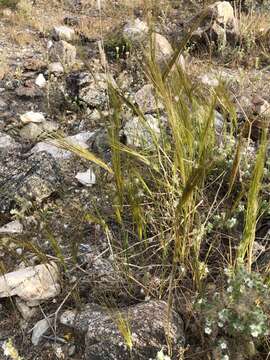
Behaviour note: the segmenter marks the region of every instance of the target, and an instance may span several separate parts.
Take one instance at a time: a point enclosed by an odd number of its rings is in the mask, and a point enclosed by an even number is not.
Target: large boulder
[[[153,359],[162,348],[165,349],[168,343],[173,351],[172,359],[177,359],[178,350],[184,345],[185,340],[183,328],[183,322],[180,316],[172,309],[169,310],[166,302],[153,300],[148,302],[142,303],[119,310],[114,310],[108,311],[95,304],[88,305],[87,309],[77,315],[75,311],[67,311],[62,314],[60,321],[64,324],[72,327],[76,330],[82,333],[86,333],[85,340],[85,360],[125,360],[131,358],[138,360]]]

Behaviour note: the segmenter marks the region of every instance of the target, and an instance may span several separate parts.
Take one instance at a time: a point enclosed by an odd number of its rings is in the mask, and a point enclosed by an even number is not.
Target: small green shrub
[[[227,269],[224,271],[227,275],[227,286],[221,291],[217,291],[209,297],[201,298],[196,301],[195,307],[203,321],[203,328],[204,332],[211,340],[215,342],[219,339],[221,344],[223,355],[231,356],[230,352],[237,352],[236,347],[240,344],[249,345],[253,343],[253,348],[260,343],[263,337],[269,335],[269,318],[270,304],[269,297],[270,293],[269,288],[264,282],[263,276],[256,272],[248,272],[244,266],[239,266],[235,271]]]
[[[118,32],[114,33],[116,34],[113,34],[106,39],[104,43],[104,48],[107,55],[110,59],[115,59],[117,60],[126,56],[131,50],[131,43],[124,39],[122,34]]]

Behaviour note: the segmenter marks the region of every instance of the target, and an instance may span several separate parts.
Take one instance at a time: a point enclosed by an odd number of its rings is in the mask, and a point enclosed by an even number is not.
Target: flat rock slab
[[[18,154],[12,153],[7,156],[0,158],[0,191],[1,195],[0,200],[0,213],[7,213],[14,209],[21,209],[30,206],[35,203],[37,205],[59,189],[62,182],[61,172],[56,162],[51,155],[43,152],[28,157],[27,159],[20,159]]]
[[[169,312],[165,301],[151,301],[131,306],[119,311],[112,310],[110,311],[104,309],[95,304],[90,304],[86,310],[78,314],[69,310],[61,315],[61,322],[76,329],[77,331],[86,332],[85,343],[86,347],[85,352],[85,360],[125,360],[131,358],[138,360],[155,359],[157,354],[169,341],[176,355],[179,348],[183,346],[185,341],[183,327],[183,322],[180,316],[173,310]],[[124,328],[130,332],[130,340],[132,344],[132,358],[129,349],[120,330]]]
[[[28,267],[4,275],[0,277],[0,298],[8,297],[16,295],[20,297],[23,300],[32,305],[37,305],[41,302],[52,298],[56,296],[60,293],[59,272],[56,264],[52,262],[51,263]]]
[[[0,228],[0,234],[21,234],[23,231],[23,226],[18,220],[14,220],[14,221],[8,223],[1,227]]]

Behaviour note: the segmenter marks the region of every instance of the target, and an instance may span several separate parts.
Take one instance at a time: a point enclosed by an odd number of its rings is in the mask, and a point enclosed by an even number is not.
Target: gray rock
[[[86,310],[78,314],[71,311],[61,316],[61,322],[73,327],[78,331],[86,332],[85,341],[86,348],[85,355],[85,360],[127,360],[130,356],[130,350],[127,346],[123,336],[120,330],[121,325],[125,324],[130,331],[130,340],[132,344],[132,354],[134,359],[139,360],[144,360],[156,357],[158,351],[166,345],[169,341],[173,351],[177,355],[177,349],[183,346],[185,341],[183,326],[183,322],[179,315],[173,310],[169,314],[166,302],[160,301],[149,301],[117,311],[113,310],[109,312],[94,304],[88,306]]]
[[[149,29],[146,23],[142,21],[138,18],[134,19],[136,20],[132,20],[128,21],[124,27],[123,32],[123,36],[126,41],[133,43],[139,43],[144,40],[147,36]]]
[[[148,113],[155,112],[155,111],[163,109],[164,107],[160,100],[155,96],[153,86],[150,84],[146,84],[148,85],[144,85],[140,90],[139,89],[135,95],[135,100],[140,109],[143,113]]]
[[[224,125],[225,121],[223,115],[221,114],[217,111],[215,111],[215,123],[214,121],[215,128],[217,135],[221,136],[223,129],[224,131]]]
[[[41,126],[43,131],[49,133],[53,132],[59,129],[59,124],[53,121],[46,121],[41,124]]]
[[[29,307],[26,302],[19,298],[20,297],[15,297],[15,300],[16,306],[24,320],[28,320],[32,318],[37,312],[37,308],[35,307]]]
[[[208,13],[206,17],[201,25],[194,33],[194,40],[207,39],[211,39],[219,43],[220,46],[224,46],[228,43],[234,43],[238,39],[239,33],[239,29],[238,22],[234,14],[234,10],[231,4],[227,1],[218,1],[208,7]]]
[[[218,76],[215,75],[217,74],[211,73],[207,73],[203,75],[199,77],[199,78],[204,86],[205,85],[209,87],[218,87],[220,83]]]
[[[0,234],[21,234],[23,231],[23,225],[17,220],[10,222],[6,224],[0,228]]]
[[[23,98],[32,99],[42,97],[44,96],[44,94],[40,88],[37,85],[33,84],[28,86],[23,86],[23,85],[16,88],[15,92],[18,97]]]
[[[83,172],[78,172],[75,177],[78,181],[80,183],[85,186],[90,187],[96,183],[96,176],[93,169],[91,168],[90,167],[87,171]]]
[[[139,117],[135,117],[128,120],[124,126],[123,131],[124,136],[125,134],[127,145],[136,147],[141,148],[145,148],[152,147],[154,143],[154,138],[159,139],[161,133],[160,126],[160,121],[155,117],[149,114],[145,116],[145,122],[141,119]]]
[[[55,74],[56,76],[58,75],[62,75],[64,73],[64,69],[61,63],[59,62],[52,62],[54,63],[50,63],[48,67],[49,72]]]
[[[107,79],[114,83],[112,78],[108,79],[106,74],[102,73],[98,73],[92,74],[87,72],[83,72],[79,73],[77,72],[69,75],[66,80],[67,86],[67,90],[70,96],[74,98],[77,98],[84,102],[89,106],[94,108],[96,107],[101,108],[105,107],[108,101],[107,90],[108,86],[107,83]]]
[[[32,154],[36,154],[44,152],[48,154],[54,158],[56,160],[62,160],[69,159],[72,155],[72,153],[57,146],[55,141],[51,140],[46,141],[48,142],[44,141],[38,143],[32,148],[31,153]]]
[[[43,134],[50,133],[56,131],[59,127],[57,123],[49,121],[44,121],[43,123],[39,124],[34,123],[30,123],[24,126],[20,131],[20,135],[23,139],[30,140],[35,140],[40,136]]]
[[[68,355],[71,356],[75,355],[76,351],[76,346],[74,345],[70,345],[68,351]]]
[[[236,23],[236,19],[234,15],[234,10],[231,4],[227,1],[216,1],[215,3],[209,6],[209,9],[216,22],[224,27],[231,27],[236,26],[235,21]]]
[[[50,327],[51,326],[50,323],[49,319],[43,319],[39,321],[35,324],[35,325],[32,332],[32,336],[31,340],[33,345],[36,346],[38,345],[42,337]]]
[[[20,130],[20,135],[23,139],[30,140],[36,140],[42,133],[42,129],[38,124],[32,123],[30,123],[26,125]]]
[[[15,208],[18,209],[22,209],[26,208],[34,203],[39,204],[53,193],[57,191],[62,183],[62,175],[55,161],[49,154],[43,153],[39,153],[28,157],[27,159],[21,159],[17,156],[12,154],[3,158],[0,158],[0,191],[1,195],[0,200],[0,213],[5,213]]]
[[[69,42],[73,41],[75,38],[75,30],[67,26],[55,26],[52,31],[52,38],[57,41],[62,40]]]
[[[54,159],[61,160],[69,159],[72,155],[72,152],[68,150],[60,148],[57,144],[57,140],[50,140],[49,138],[49,140],[42,142],[37,143],[31,150],[31,154],[36,154],[41,152],[45,152],[51,155]],[[86,149],[88,148],[88,142],[90,138],[94,135],[94,132],[82,132],[72,136],[66,137],[64,140],[71,145]]]
[[[36,79],[35,82],[35,84],[41,88],[44,88],[46,85],[46,80],[43,75],[44,74],[39,74]]]
[[[253,100],[253,109],[255,113],[265,118],[270,119],[270,103],[264,99],[260,97],[256,96]]]
[[[37,112],[29,111],[20,116],[20,120],[25,124],[30,123],[41,123],[45,121],[45,118],[43,114],[39,112]]]
[[[164,68],[169,62],[174,52],[171,45],[167,39],[163,36],[157,33],[153,33],[152,36],[153,47],[155,56],[155,60],[158,65],[162,68]]]
[[[55,62],[59,62],[64,65],[71,67],[75,63],[76,59],[76,47],[70,44],[65,41],[61,40],[62,41],[56,42],[54,43],[49,50],[49,55],[50,61]]]
[[[0,132],[0,154],[8,151],[13,150],[19,147],[19,146],[13,138],[7,134]]]
[[[46,61],[44,61],[40,59],[32,57],[31,57],[27,59],[26,59],[23,64],[24,69],[29,70],[27,71],[32,71],[39,72],[46,69],[47,66]]]
[[[49,263],[26,267],[13,272],[7,273],[0,277],[0,298],[10,297],[15,295],[26,301],[28,306],[35,306],[44,301],[53,298],[59,294],[61,289],[59,282],[59,271],[56,263],[52,262]]]
[[[111,296],[120,297],[123,295],[123,288],[126,288],[128,285],[121,272],[114,262],[109,258],[104,258],[96,255],[98,254],[94,250],[82,255],[82,257],[87,264],[87,269],[89,273],[89,282],[91,285],[93,293],[99,296],[106,294]],[[133,288],[130,286],[128,290],[133,291]]]
[[[0,97],[0,111],[4,111],[7,110],[8,106],[6,102],[2,99]]]

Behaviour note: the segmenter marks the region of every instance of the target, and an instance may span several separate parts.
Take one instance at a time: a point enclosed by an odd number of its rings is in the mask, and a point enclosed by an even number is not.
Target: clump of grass
[[[248,195],[247,200],[247,209],[246,213],[245,226],[242,240],[238,248],[238,261],[243,262],[246,254],[248,258],[248,266],[251,270],[252,262],[253,246],[255,239],[256,225],[258,216],[259,200],[259,195],[261,188],[263,175],[264,171],[264,167],[268,143],[267,136],[267,131],[265,130],[262,135],[262,141],[257,157],[250,186]]]
[[[93,162],[109,172],[115,185],[110,184],[111,195],[110,199],[113,204],[114,218],[110,217],[107,224],[105,214],[103,219],[107,234],[115,232],[109,224],[117,225],[117,236],[109,236],[110,240],[109,247],[114,255],[113,260],[123,264],[127,274],[134,267],[149,276],[154,275],[159,278],[158,288],[154,293],[159,298],[166,298],[171,308],[175,294],[179,295],[184,288],[188,287],[190,292],[205,293],[210,275],[216,281],[217,273],[221,274],[221,279],[225,278],[224,263],[236,264],[230,280],[237,287],[240,274],[242,280],[251,269],[260,191],[263,175],[266,150],[268,143],[266,132],[263,133],[250,183],[242,185],[239,176],[243,151],[243,134],[240,135],[239,144],[232,149],[231,142],[236,143],[235,135],[237,124],[235,109],[223,84],[215,88],[205,89],[200,83],[196,83],[177,63],[177,59],[189,39],[188,33],[180,48],[174,54],[163,72],[156,63],[153,48],[146,60],[147,65],[145,71],[149,83],[153,86],[157,103],[163,103],[163,109],[155,114],[159,122],[159,131],[155,132],[149,124],[146,115],[120,91],[110,84],[108,85],[111,109],[111,117],[107,128],[110,137],[111,153],[111,160],[109,165],[86,150],[82,151],[60,140],[60,145]],[[135,117],[151,141],[138,141],[133,147],[122,142],[122,127],[127,113],[131,118]],[[238,215],[239,203],[243,201],[244,226],[239,226],[239,233],[243,232],[242,241],[234,238],[235,217]],[[223,129],[218,136],[215,121],[216,108],[224,115]],[[227,298],[231,312],[239,311],[238,302],[239,298]],[[212,231],[211,227],[214,216],[221,223],[219,228],[226,233]],[[129,333],[125,324],[119,321],[125,338],[129,339]],[[234,247],[224,245],[226,237],[233,237]],[[267,315],[263,313],[260,325],[263,331],[267,322]],[[256,330],[248,320],[245,325],[251,332]],[[252,310],[256,315],[258,307],[253,298]],[[217,296],[218,307],[224,304],[222,298]],[[259,276],[260,284],[264,284],[264,275]],[[250,309],[245,307],[245,317],[249,315]],[[235,336],[237,341],[237,333],[230,332],[230,336]],[[130,348],[133,343],[126,339]],[[247,197],[244,193],[248,187]]]

